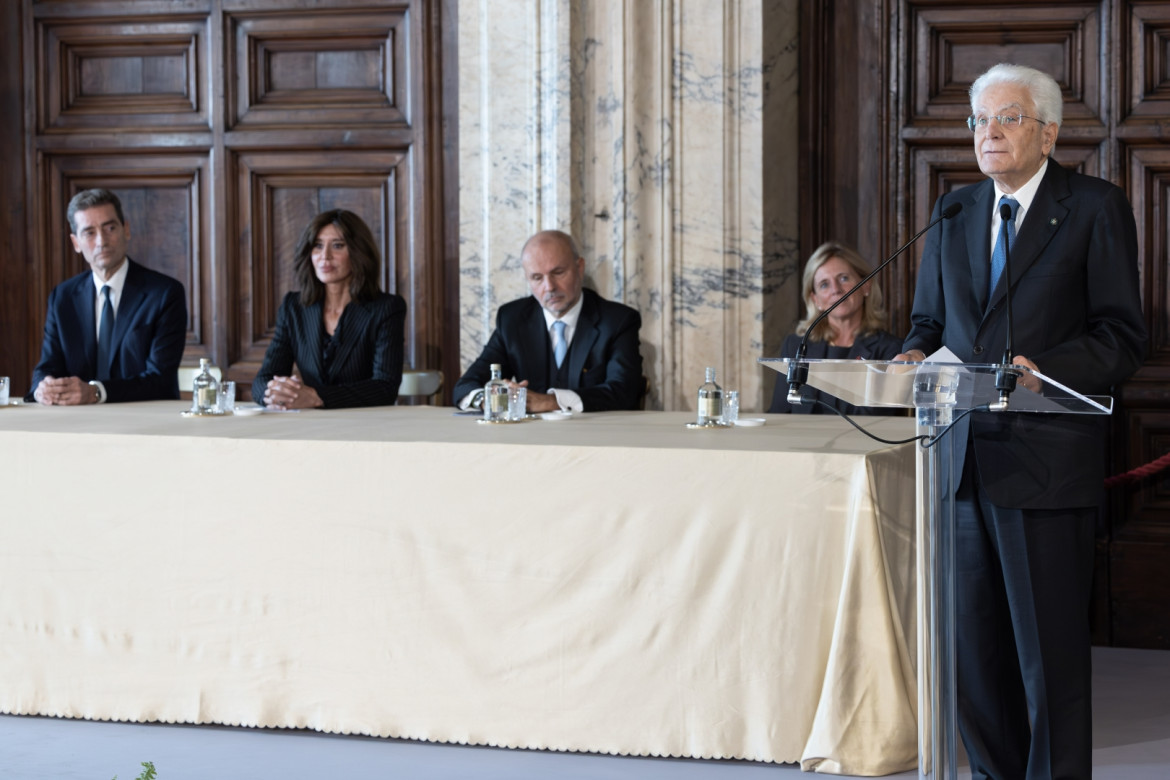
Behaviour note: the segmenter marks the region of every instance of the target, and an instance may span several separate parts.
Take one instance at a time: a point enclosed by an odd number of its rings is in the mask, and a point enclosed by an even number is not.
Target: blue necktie
[[[98,337],[97,360],[97,379],[102,381],[110,379],[110,361],[113,348],[114,313],[110,297],[110,285],[104,285],[101,289],[101,293],[104,299]]]
[[[1014,221],[1019,207],[1019,201],[1003,196],[999,202],[1000,206],[1007,204],[1010,210],[1010,218],[1002,221],[998,237],[992,254],[989,293],[989,299],[993,294],[1004,269],[1007,257],[1007,252],[1014,243],[1016,233]]]
[[[553,345],[555,358],[558,369],[560,368],[567,352],[568,346],[564,336],[565,326],[565,322],[557,320],[553,323],[554,337],[554,343]]]

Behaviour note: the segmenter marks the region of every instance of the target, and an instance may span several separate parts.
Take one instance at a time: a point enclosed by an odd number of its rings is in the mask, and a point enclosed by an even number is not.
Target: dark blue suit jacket
[[[177,372],[184,350],[188,325],[185,293],[179,281],[126,259],[129,266],[117,312],[113,337],[115,346],[110,368],[110,379],[103,381],[109,403],[179,398]],[[49,297],[41,356],[34,370],[32,387],[25,399],[31,402],[36,388],[45,376],[64,377],[75,376],[85,381],[96,380],[95,290],[92,272],[87,270],[55,287]]]
[[[583,304],[569,352],[568,387],[580,396],[585,411],[629,410],[637,408],[643,380],[639,338],[641,315],[629,306],[603,299],[592,290],[582,289]],[[454,389],[454,399],[457,403],[468,394],[483,387],[490,378],[490,365],[502,363],[504,378],[528,379],[528,387],[535,392],[546,392],[550,361],[550,341],[542,307],[534,297],[527,296],[500,306],[497,317],[497,326],[481,354],[459,380]]]
[[[337,347],[328,370],[323,365],[323,304],[319,302],[308,307],[302,306],[299,292],[290,292],[285,297],[278,312],[275,334],[268,348],[261,368],[252,385],[253,400],[262,405],[267,384],[273,377],[292,375],[294,361],[304,384],[315,389],[327,408],[362,407],[395,404],[401,381],[404,357],[404,326],[406,307],[404,299],[397,295],[382,293],[369,302],[351,301],[346,307],[338,326]]]
[[[1013,353],[1031,359],[1043,374],[1082,394],[1103,394],[1132,374],[1145,358],[1146,334],[1139,293],[1136,227],[1132,209],[1123,191],[1105,180],[1070,172],[1051,160],[1011,250],[1013,329]],[[935,205],[934,219],[951,203],[962,203],[962,212],[929,233],[924,247],[905,350],[919,349],[928,355],[944,345],[966,363],[999,363],[1005,347],[1005,299],[1008,289],[1006,274],[989,297],[992,210],[996,203],[991,179],[942,196]],[[968,434],[972,437],[981,482],[993,502],[1003,507],[1057,509],[1097,505],[1104,478],[1104,424],[1098,417],[1064,414],[976,413],[962,419],[949,434],[955,437],[956,474],[962,472]]]

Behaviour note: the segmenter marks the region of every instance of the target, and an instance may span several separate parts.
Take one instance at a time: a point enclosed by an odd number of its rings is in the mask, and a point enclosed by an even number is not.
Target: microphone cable
[[[832,411],[846,421],[860,432],[875,441],[889,445],[897,445],[920,442],[923,449],[928,449],[936,444],[962,419],[973,412],[982,411],[990,411],[989,404],[984,404],[962,411],[941,431],[933,437],[924,434],[901,440],[888,440],[874,434],[864,428],[843,411],[819,398],[811,398],[810,400]]]

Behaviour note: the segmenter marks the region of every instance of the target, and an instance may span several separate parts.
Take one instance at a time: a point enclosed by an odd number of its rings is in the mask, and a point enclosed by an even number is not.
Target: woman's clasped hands
[[[298,376],[276,376],[267,383],[264,398],[265,406],[271,409],[286,410],[323,407],[323,402],[314,388],[304,385]]]

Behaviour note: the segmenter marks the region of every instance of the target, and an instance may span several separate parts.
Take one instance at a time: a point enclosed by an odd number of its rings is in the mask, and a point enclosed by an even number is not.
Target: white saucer
[[[549,412],[546,412],[539,415],[542,420],[549,421],[561,421],[570,419],[573,416],[571,412],[561,411],[553,411]]]
[[[735,426],[746,427],[756,427],[763,426],[766,422],[765,418],[737,418],[735,422]]]
[[[255,406],[236,406],[233,411],[235,416],[253,416],[262,414],[264,410],[263,407]]]

